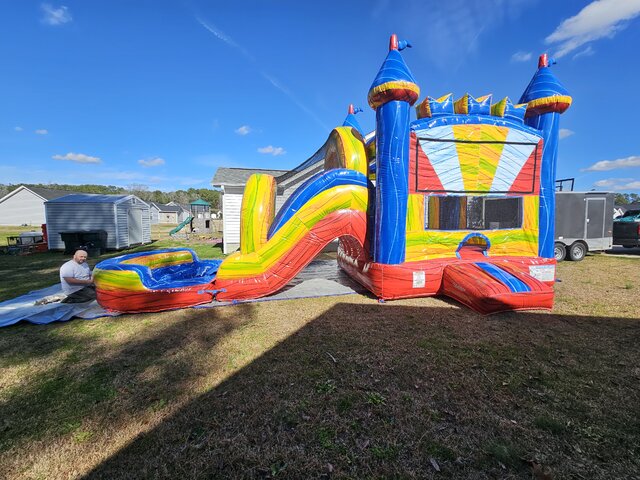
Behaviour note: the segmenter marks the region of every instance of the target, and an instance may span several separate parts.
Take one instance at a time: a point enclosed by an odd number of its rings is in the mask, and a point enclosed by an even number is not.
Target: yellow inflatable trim
[[[366,187],[349,185],[342,185],[324,191],[310,200],[274,234],[272,238],[258,250],[249,254],[235,253],[225,259],[220,266],[216,278],[221,279],[235,279],[254,276],[265,273],[305,236],[315,225],[328,215],[339,210],[354,210],[366,212],[368,204],[368,192]]]

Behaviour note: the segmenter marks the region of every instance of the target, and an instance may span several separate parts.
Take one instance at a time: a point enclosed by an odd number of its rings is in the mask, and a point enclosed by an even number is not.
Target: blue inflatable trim
[[[401,54],[396,50],[390,50],[379,71],[370,88],[371,89],[389,82],[404,81],[416,84],[416,81],[408,67],[404,61]]]
[[[549,67],[540,67],[537,71],[522,95],[518,103],[528,103],[529,101],[554,95],[569,96],[569,93],[562,83],[558,80]]]
[[[464,237],[458,245],[456,252],[456,257],[460,258],[459,252],[463,247],[467,245],[467,241],[472,238],[480,238],[484,240],[486,245],[485,249],[483,251],[483,255],[487,257],[487,252],[491,247],[491,243],[488,237],[484,234],[477,232],[473,232],[475,233],[470,233]]]
[[[511,292],[515,293],[530,292],[531,288],[519,279],[508,272],[491,263],[479,262],[474,264],[509,288]]]
[[[123,255],[102,261],[97,264],[96,268],[103,270],[118,271],[133,271],[137,273],[145,287],[153,290],[160,289],[167,289],[185,287],[212,282],[215,277],[222,260],[200,260],[192,249],[184,248],[171,248]],[[131,264],[123,264],[124,261],[151,255],[174,252],[187,251],[191,253],[193,261],[188,263],[163,267],[152,269],[145,265]]]
[[[375,262],[385,264],[400,264],[405,262],[406,238],[406,228],[409,168],[409,120],[410,104],[404,101],[391,101],[378,107],[376,112],[376,207],[373,240],[373,257]]]
[[[525,124],[521,121],[513,119],[513,117],[499,117],[480,115],[455,115],[444,115],[435,117],[419,119],[411,122],[411,130],[413,131],[426,129],[440,126],[449,125],[482,124],[501,126],[517,129],[541,137],[541,132],[537,129]]]
[[[279,211],[274,220],[268,232],[268,240],[306,203],[315,196],[324,191],[337,186],[346,185],[353,185],[369,187],[368,179],[362,173],[349,169],[333,169],[328,171],[319,172],[311,177],[304,183],[292,194]]]

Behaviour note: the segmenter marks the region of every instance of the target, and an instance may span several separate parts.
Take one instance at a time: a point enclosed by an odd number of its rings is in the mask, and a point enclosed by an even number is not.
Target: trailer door
[[[587,201],[586,230],[588,242],[590,245],[590,249],[603,249],[607,248],[604,241],[605,233],[605,204],[606,200],[603,198],[597,198],[589,199],[588,197]]]

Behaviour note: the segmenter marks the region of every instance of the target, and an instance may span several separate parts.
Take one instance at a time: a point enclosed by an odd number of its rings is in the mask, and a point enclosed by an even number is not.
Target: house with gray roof
[[[177,202],[173,201],[170,202],[165,205],[171,206],[175,206],[180,208],[180,212],[178,215],[178,221],[181,222],[185,221],[191,214],[190,205],[188,204],[181,204]]]
[[[228,254],[238,249],[240,242],[240,211],[245,186],[250,176],[257,173],[269,174],[275,178],[277,186],[275,207],[277,212],[299,185],[312,175],[323,169],[324,165],[324,152],[319,151],[307,161],[290,170],[235,168],[220,167],[216,171],[211,183],[213,187],[221,191],[223,235],[223,253]]]
[[[0,199],[0,225],[8,225],[15,226],[20,225],[39,226],[46,223],[44,202],[51,200],[70,194],[77,192],[35,187],[29,187],[22,185]]]
[[[623,215],[626,211],[631,210],[640,210],[640,203],[636,202],[637,203],[623,204],[616,204],[614,207],[614,218],[617,218]]]
[[[183,218],[184,213],[184,208],[178,205],[164,204],[153,202],[148,202],[150,207],[151,223],[154,224],[177,224],[183,221],[187,217]]]

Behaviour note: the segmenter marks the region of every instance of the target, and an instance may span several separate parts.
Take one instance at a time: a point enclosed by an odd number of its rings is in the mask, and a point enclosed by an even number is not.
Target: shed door
[[[586,230],[588,239],[593,238],[600,238],[604,237],[605,207],[605,199],[587,199],[587,225]]]
[[[130,245],[134,244],[138,244],[142,243],[143,239],[142,226],[142,217],[143,209],[135,209],[131,208],[128,213],[128,221],[129,243]]]

